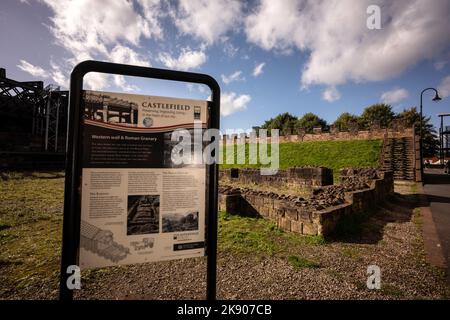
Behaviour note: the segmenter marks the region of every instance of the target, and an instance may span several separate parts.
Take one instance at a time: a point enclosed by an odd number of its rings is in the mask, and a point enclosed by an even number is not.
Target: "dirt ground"
[[[277,230],[271,222],[262,219],[246,218],[220,214],[217,276],[218,299],[446,299],[450,297],[443,270],[432,267],[426,263],[421,234],[421,216],[418,210],[418,199],[414,185],[396,185],[394,198],[376,208],[369,219],[359,228],[353,230],[348,235],[325,241],[317,237],[306,237]],[[63,177],[24,177],[0,182],[0,246],[0,299],[57,299]],[[197,258],[84,271],[82,275],[82,290],[76,292],[75,299],[205,299],[206,269],[206,258]],[[367,290],[367,267],[375,264],[381,268],[381,290]]]

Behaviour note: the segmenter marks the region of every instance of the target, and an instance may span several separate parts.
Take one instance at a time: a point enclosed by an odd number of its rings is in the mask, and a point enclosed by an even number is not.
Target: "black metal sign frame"
[[[196,73],[176,71],[145,67],[94,61],[84,61],[77,65],[71,73],[68,126],[68,137],[66,161],[64,207],[61,268],[60,275],[60,300],[73,300],[73,290],[68,289],[67,284],[68,277],[67,268],[71,265],[77,265],[79,251],[81,212],[81,189],[82,157],[82,124],[84,111],[81,107],[84,76],[90,72],[139,77],[154,79],[202,84],[206,85],[211,89],[212,97],[209,107],[208,128],[219,129],[220,121],[220,88],[216,80],[209,75]],[[217,226],[218,176],[218,164],[207,165],[207,176],[209,180],[206,185],[208,189],[206,224],[207,285],[207,291],[206,296],[207,300],[216,300]]]

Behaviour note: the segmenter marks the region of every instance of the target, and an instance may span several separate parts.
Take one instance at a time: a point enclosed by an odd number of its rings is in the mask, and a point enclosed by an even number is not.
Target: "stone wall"
[[[280,134],[279,139],[279,143],[293,142],[316,141],[350,140],[368,140],[390,138],[395,138],[414,137],[414,128],[404,128],[400,127],[392,128],[376,128],[376,127],[369,130],[352,130],[348,131],[330,130],[330,132],[324,132],[317,130],[313,133],[305,133],[300,131],[293,134]],[[223,135],[220,143],[229,145],[234,144],[249,143],[250,139],[248,135],[243,139],[242,139],[236,135]],[[268,137],[266,142],[270,143],[271,139]],[[256,142],[259,140],[256,137]]]
[[[260,170],[258,169],[240,169],[236,168],[220,170],[219,173],[219,178],[220,182],[225,184],[230,183],[239,183],[247,185],[256,184],[263,186],[274,187],[274,188],[282,186],[295,187],[307,189],[312,189],[313,187],[329,185],[333,184],[333,173],[332,169],[321,167],[294,167],[286,170],[278,170],[277,174],[271,175],[261,175]]]
[[[262,192],[244,188],[235,188],[223,186],[219,188],[219,210],[234,214],[242,214],[267,218],[275,222],[282,230],[303,234],[328,236],[334,231],[340,220],[349,215],[357,215],[372,210],[376,204],[382,202],[393,193],[393,172],[385,172],[374,169],[342,169],[341,174],[341,184],[315,188],[309,200],[298,196],[286,195],[280,195],[273,192]]]

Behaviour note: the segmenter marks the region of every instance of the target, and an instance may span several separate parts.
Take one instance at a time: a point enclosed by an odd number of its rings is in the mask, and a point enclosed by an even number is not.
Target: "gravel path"
[[[396,191],[400,193],[390,202],[381,206],[365,225],[364,231],[361,236],[351,239],[342,239],[319,246],[307,245],[295,245],[286,252],[277,253],[272,256],[242,254],[224,251],[218,253],[218,299],[430,299],[449,298],[449,290],[445,283],[442,271],[433,268],[425,263],[422,240],[420,234],[420,215],[414,215],[415,197],[409,194],[410,187],[397,187]],[[191,259],[127,266],[88,272],[83,279],[83,289],[75,295],[77,299],[201,299],[205,298],[206,275],[206,258]],[[381,290],[369,290],[366,286],[368,265],[378,265],[381,269]],[[296,269],[287,260],[291,254],[321,263],[319,268],[310,268]]]

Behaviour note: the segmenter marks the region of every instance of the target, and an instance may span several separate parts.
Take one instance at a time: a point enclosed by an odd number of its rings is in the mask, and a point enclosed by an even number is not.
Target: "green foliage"
[[[290,256],[288,257],[288,261],[296,270],[307,268],[320,268],[320,264],[313,261],[308,260],[304,258],[296,256]]]
[[[248,253],[272,255],[278,248],[274,235],[279,235],[280,231],[277,230],[275,225],[267,220],[248,217],[243,217],[235,215],[230,215],[226,213],[221,213],[219,216],[219,220],[218,237],[219,241],[218,245],[220,250],[230,251],[240,253]]]
[[[262,129],[266,129],[269,131],[269,135],[271,129],[279,129],[281,133],[292,132],[294,129],[297,121],[296,117],[287,112],[278,115],[274,118],[272,118],[266,121],[265,122],[261,127]]]
[[[323,236],[319,235],[300,235],[296,233],[286,232],[287,233],[282,233],[284,239],[289,243],[293,245],[301,245],[318,246],[325,245],[327,242]]]
[[[309,165],[316,166],[324,166],[333,169],[335,181],[339,174],[339,169],[345,167],[367,167],[378,166],[379,157],[383,140],[352,140],[348,141],[311,141],[300,143],[279,143],[280,169],[285,169],[296,166],[305,166]],[[221,168],[243,167],[258,168],[263,166],[260,163],[252,165],[249,164],[248,157],[249,146],[246,144],[246,164],[236,165],[238,164],[222,164]],[[237,147],[235,144],[235,159],[234,163],[236,163],[237,153]],[[231,146],[228,146],[225,151],[225,156],[227,151],[231,152]],[[270,155],[271,145],[268,145],[268,153]]]
[[[406,127],[411,127],[414,125],[419,123],[420,115],[417,111],[417,107],[412,107],[408,109],[403,109],[403,111],[398,114],[397,117],[399,119],[404,123]]]
[[[51,287],[57,292],[60,252],[64,186],[64,180],[61,173],[10,173],[3,173],[0,183],[0,265],[2,286],[0,286],[0,296],[2,297],[24,288],[28,291]]]
[[[349,258],[353,260],[360,260],[361,258],[361,253],[358,249],[357,247],[351,246],[347,246],[343,248],[341,252],[343,256]]]
[[[407,127],[411,127],[416,123],[416,133],[418,134],[420,120],[420,116],[415,107],[403,110],[401,113],[397,114],[394,113],[391,106],[387,104],[375,104],[365,108],[362,114],[359,116],[344,112],[333,122],[333,125],[339,127],[340,131],[345,131],[349,129],[349,123],[355,121],[357,122],[361,130],[367,130],[375,122],[379,122],[381,127],[392,127],[392,123],[394,119],[401,119]],[[296,133],[301,128],[305,129],[307,133],[312,133],[314,127],[321,127],[324,131],[328,130],[327,122],[316,115],[312,113],[307,113],[298,119],[293,115],[289,113],[283,113],[265,122],[261,128],[269,130],[268,134],[270,135],[270,129],[279,129],[281,134],[290,133]],[[423,133],[423,138],[424,156],[433,156],[437,154],[439,147],[439,139],[438,141],[436,130],[430,121],[430,117],[422,119]]]
[[[335,121],[333,124],[334,126],[338,128],[342,131],[348,131],[349,129],[349,123],[355,121],[353,122],[358,122],[358,116],[351,114],[347,112],[344,112],[340,114],[340,115]]]
[[[275,224],[268,220],[260,218],[255,218],[238,215],[233,215],[223,212],[219,212],[218,235],[218,246],[220,251],[229,251],[235,253],[244,253],[262,256],[271,256],[277,254],[282,254],[300,246],[318,246],[326,244],[322,236],[311,236],[285,232],[277,228]]]
[[[328,126],[325,120],[312,113],[305,113],[302,117],[298,119],[294,116],[287,112],[278,115],[274,118],[268,120],[260,127],[263,129],[269,129],[269,133],[271,129],[279,129],[281,134],[292,133],[301,128],[305,129],[307,133],[312,133],[314,127],[320,127],[323,129],[327,129]]]
[[[305,129],[307,133],[312,133],[314,127],[321,127],[323,131],[324,130],[327,129],[328,126],[325,120],[312,113],[306,113],[300,118],[298,120],[296,124],[296,129],[303,128]]]
[[[395,115],[390,105],[384,104],[375,104],[365,108],[359,119],[359,124],[362,129],[368,129],[371,124],[375,121],[379,121],[382,127],[389,127],[394,119]]]

